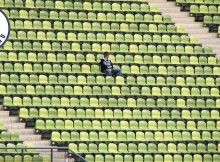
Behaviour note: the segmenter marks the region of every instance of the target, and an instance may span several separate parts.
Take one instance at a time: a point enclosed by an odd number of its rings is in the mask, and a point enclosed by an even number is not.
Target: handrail
[[[22,162],[24,162],[24,158],[25,150],[28,149],[33,149],[33,150],[37,149],[44,150],[49,149],[51,153],[51,162],[53,162],[53,154],[55,151],[54,152],[55,148],[57,150],[62,150],[66,151],[68,156],[70,157],[73,156],[73,158],[76,158],[75,160],[77,161],[75,162],[87,162],[83,157],[71,150],[67,147],[0,147],[0,151],[2,149],[7,149],[5,150],[12,149],[21,149],[21,152],[16,152],[20,154],[21,154],[22,158]],[[38,153],[37,151],[33,153]],[[10,155],[10,152],[9,153]]]
[[[70,149],[69,148],[69,152],[77,156],[78,159],[79,157],[82,161],[80,162],[89,162],[87,161],[81,156]]]

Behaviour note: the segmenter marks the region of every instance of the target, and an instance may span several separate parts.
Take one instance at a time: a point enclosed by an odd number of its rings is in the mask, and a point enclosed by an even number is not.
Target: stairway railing
[[[49,156],[48,157],[50,158],[50,162],[54,162],[54,153],[58,152],[60,151],[65,152],[65,162],[87,162],[83,157],[69,149],[68,147],[32,147],[0,147],[0,154],[2,155],[6,154],[4,155],[12,154],[13,152],[13,155],[20,155],[21,157],[21,162],[24,162],[25,155],[38,155],[45,150],[45,151],[50,152]],[[34,151],[37,150],[39,151]],[[5,151],[6,150],[8,151]]]

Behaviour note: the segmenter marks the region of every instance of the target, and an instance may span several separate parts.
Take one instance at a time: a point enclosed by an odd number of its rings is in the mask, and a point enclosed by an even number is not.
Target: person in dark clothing
[[[112,63],[110,59],[109,61],[109,53],[107,52],[104,53],[104,57],[103,60],[102,58],[100,62],[101,72],[105,73],[107,76],[111,76],[112,75],[117,76],[121,76],[121,74],[122,74],[120,69],[116,68],[113,68],[113,64]]]

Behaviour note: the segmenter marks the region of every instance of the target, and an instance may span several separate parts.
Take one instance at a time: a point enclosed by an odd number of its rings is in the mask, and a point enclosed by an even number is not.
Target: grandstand
[[[219,91],[220,81],[220,63],[212,49],[197,36],[189,35],[184,26],[176,24],[172,17],[172,13],[164,15],[160,10],[161,5],[153,4],[152,0],[89,0],[82,1],[60,0],[0,0],[0,7],[9,18],[11,29],[10,37],[0,52],[0,94],[2,98],[2,108],[0,112],[2,123],[0,146],[0,162],[7,161],[59,162],[72,161],[105,162],[220,162],[220,111],[220,95]],[[123,76],[114,77],[105,75],[100,72],[99,63],[105,51],[109,51],[111,59],[114,65],[122,70]],[[176,0],[178,4],[200,5],[203,0],[193,3]],[[56,149],[52,156],[50,150],[45,151],[40,148],[52,148]],[[11,151],[6,148],[12,147],[17,149]],[[20,150],[24,145],[25,151]],[[166,4],[170,3],[162,0]],[[217,1],[212,2],[217,5]],[[65,151],[66,146],[69,150]]]
[[[197,21],[203,21],[205,25],[210,27],[210,31],[218,31],[218,29],[220,22],[220,18],[219,14],[220,12],[219,8],[220,10],[219,4],[220,6],[220,1],[216,0],[194,0],[190,1],[184,0],[177,0],[177,4],[181,6],[183,10],[189,10],[192,15],[195,16]]]
[[[40,155],[39,157],[39,153],[23,144],[23,141],[20,139],[18,134],[14,133],[7,132],[6,128],[3,126],[3,122],[0,122],[0,146],[1,150],[0,161],[3,162],[10,162],[14,161],[18,162],[22,160],[22,156],[25,161],[42,161],[43,159]],[[5,114],[1,113],[1,115],[5,115],[8,113],[6,112]]]

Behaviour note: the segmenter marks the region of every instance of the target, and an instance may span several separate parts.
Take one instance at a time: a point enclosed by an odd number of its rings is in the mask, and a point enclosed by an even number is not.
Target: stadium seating
[[[24,156],[24,161],[39,161],[39,162],[43,161],[42,157],[39,156],[39,153],[35,152],[35,150],[34,149],[30,149],[31,147],[24,144],[23,145],[23,141],[19,139],[19,135],[15,133],[13,133],[7,132],[7,131],[4,127],[2,122],[0,122],[0,161],[2,162],[6,161],[8,162],[10,161],[17,162],[21,161],[22,157],[22,153]],[[25,148],[23,150],[23,153],[21,148]]]
[[[11,28],[11,37],[0,52],[0,93],[4,98],[4,106],[11,110],[17,110],[21,119],[34,121],[37,133],[50,134],[53,145],[68,146],[73,151],[80,154],[90,162],[94,161],[99,162],[134,162],[163,162],[182,162],[219,162],[220,120],[219,112],[220,104],[220,64],[210,48],[202,48],[201,44],[196,38],[188,36],[183,27],[174,24],[169,16],[162,16],[156,6],[149,6],[147,1],[141,0],[66,1],[52,1],[28,0],[24,3],[20,0],[15,1],[5,0],[0,5],[5,13],[9,16]],[[106,76],[100,72],[99,63],[105,51],[109,51],[114,66],[122,69],[123,75],[118,77]]]
[[[220,30],[219,26],[220,22],[220,14],[219,16],[220,10],[220,2],[217,0],[180,0],[176,0],[177,4],[182,6],[184,10],[189,10],[191,14],[192,15],[196,17],[196,20],[205,22],[204,23],[204,25],[208,26],[210,29],[210,31],[217,31],[219,35],[220,34]]]

